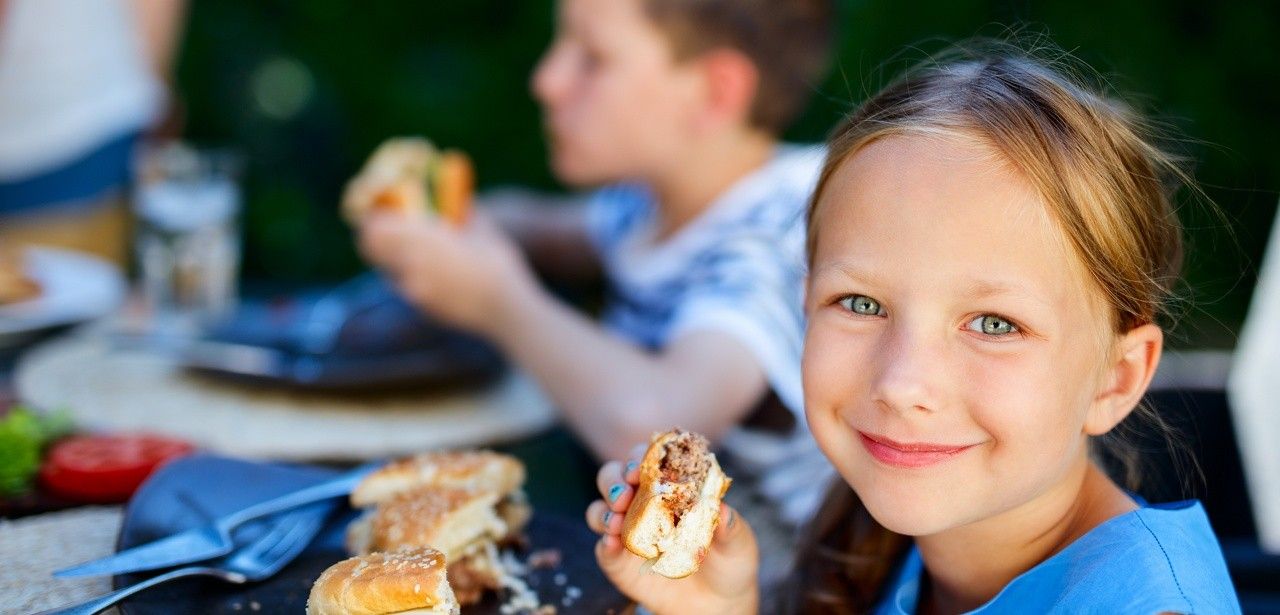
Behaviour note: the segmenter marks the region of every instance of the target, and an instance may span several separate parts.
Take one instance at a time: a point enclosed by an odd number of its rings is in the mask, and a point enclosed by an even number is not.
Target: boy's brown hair
[[[759,74],[758,87],[749,118],[751,125],[775,135],[781,133],[803,110],[827,68],[834,39],[835,8],[832,0],[642,0],[648,15],[670,40],[677,59],[686,59],[715,48],[726,47],[742,52],[751,60]]]

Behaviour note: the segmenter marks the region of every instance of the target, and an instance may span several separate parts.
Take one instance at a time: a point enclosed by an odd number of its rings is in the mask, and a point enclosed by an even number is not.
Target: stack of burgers
[[[394,613],[457,614],[461,606],[479,602],[487,591],[508,588],[531,610],[537,607],[537,599],[522,582],[505,572],[497,548],[522,541],[522,532],[532,513],[522,490],[526,470],[517,459],[488,451],[425,454],[392,463],[369,475],[351,494],[352,505],[366,512],[348,527],[347,547],[356,556],[332,566],[315,582],[308,605],[308,615],[352,614],[377,615]],[[696,573],[709,549],[720,518],[721,500],[732,481],[722,471],[704,436],[679,429],[654,435],[639,465],[639,482],[622,531],[623,543],[632,553],[649,561],[651,572],[676,579]]]
[[[443,605],[443,590],[454,605],[469,605],[480,601],[486,591],[501,589],[508,580],[498,556],[498,547],[519,542],[532,512],[522,489],[526,474],[523,465],[512,457],[488,451],[461,452],[429,453],[391,463],[369,475],[351,494],[351,505],[366,512],[348,527],[347,548],[356,557],[336,565],[316,582],[309,608],[311,613],[341,612],[317,609],[325,594],[322,581],[336,587],[349,587],[357,576],[387,576],[376,572],[390,566],[392,570],[415,569],[428,576],[433,567],[446,567],[448,582],[427,601],[424,584],[416,582],[417,591],[406,594],[421,604],[403,609]],[[335,569],[345,566],[351,570],[331,575]],[[393,575],[381,582],[392,584]]]

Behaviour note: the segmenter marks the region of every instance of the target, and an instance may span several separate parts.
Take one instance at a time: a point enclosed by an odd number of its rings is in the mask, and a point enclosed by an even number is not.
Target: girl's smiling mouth
[[[978,444],[962,445],[955,445],[928,443],[900,443],[882,436],[858,431],[862,443],[871,455],[884,464],[896,467],[909,468],[920,468],[936,464],[952,458],[972,448]]]

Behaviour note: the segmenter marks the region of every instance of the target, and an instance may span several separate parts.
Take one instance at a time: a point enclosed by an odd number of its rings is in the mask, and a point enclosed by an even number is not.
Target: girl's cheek
[[[855,405],[865,396],[868,370],[873,367],[867,341],[822,321],[819,316],[812,324],[805,341],[802,368],[802,376],[807,406],[824,409],[829,412]]]
[[[996,441],[1002,454],[1020,456],[1026,464],[1039,465],[1034,459],[1064,449],[1071,434],[1070,424],[1072,412],[1062,390],[1064,374],[1058,373],[1064,366],[1062,362],[1047,363],[1045,357],[985,357],[964,367],[964,377],[957,381],[964,383],[967,403],[972,420]]]

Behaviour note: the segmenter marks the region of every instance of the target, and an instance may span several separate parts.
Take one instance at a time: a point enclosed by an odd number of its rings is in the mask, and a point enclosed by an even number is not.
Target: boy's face
[[[559,6],[557,36],[534,72],[531,87],[543,108],[553,170],[562,181],[574,185],[589,185],[651,176],[672,163],[678,148],[690,135],[702,85],[700,76],[692,62],[676,63],[669,42],[645,14],[640,0],[562,0]]]
[[[1018,510],[1025,511],[1070,491],[1070,480],[1085,464],[1089,411],[1102,387],[1112,333],[1106,305],[1036,191],[995,152],[974,142],[891,135],[869,143],[843,162],[825,186],[814,225],[817,233],[806,306],[809,322],[802,362],[807,419],[819,445],[882,526],[914,537],[932,534]]]

